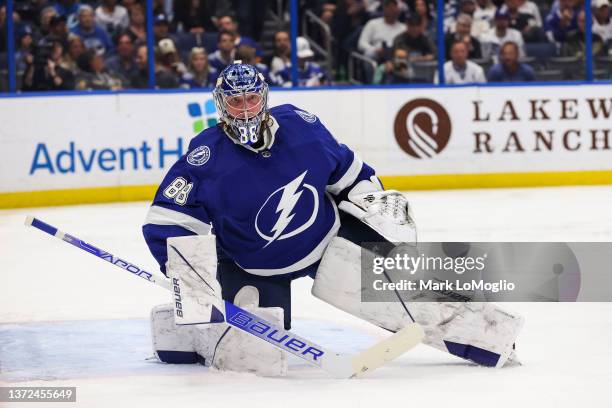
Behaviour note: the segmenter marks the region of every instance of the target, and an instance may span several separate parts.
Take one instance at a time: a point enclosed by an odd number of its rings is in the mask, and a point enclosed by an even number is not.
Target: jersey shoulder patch
[[[279,123],[285,121],[293,121],[300,117],[299,122],[305,122],[311,124],[315,123],[319,119],[315,115],[297,107],[291,104],[285,104],[274,107],[270,109],[270,113]]]
[[[314,123],[317,121],[317,117],[313,114],[302,110],[296,109],[294,109],[294,112],[298,114],[303,120],[309,123]]]
[[[209,160],[211,156],[211,152],[210,148],[206,145],[200,145],[195,149],[190,152],[187,156],[187,162],[194,166],[201,166],[205,164]]]

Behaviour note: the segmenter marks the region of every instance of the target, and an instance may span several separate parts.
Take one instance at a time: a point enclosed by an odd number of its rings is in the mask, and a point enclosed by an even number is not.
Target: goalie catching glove
[[[395,190],[382,190],[379,181],[373,176],[373,181],[362,181],[355,185],[348,194],[349,201],[342,201],[338,207],[345,212],[352,215],[369,226],[389,242],[416,244],[417,240],[416,228],[408,201],[401,193]]]

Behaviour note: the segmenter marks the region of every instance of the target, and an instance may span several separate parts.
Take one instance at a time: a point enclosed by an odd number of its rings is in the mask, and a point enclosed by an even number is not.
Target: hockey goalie
[[[489,303],[459,303],[409,302],[363,303],[360,294],[360,243],[385,241],[416,244],[416,229],[407,200],[401,193],[383,188],[374,171],[346,146],[337,142],[317,116],[292,105],[284,105],[268,108],[268,85],[255,67],[236,61],[221,72],[212,92],[221,123],[203,131],[190,142],[188,151],[168,172],[158,190],[143,226],[144,237],[162,272],[169,277],[183,277],[183,291],[189,291],[190,304],[175,302],[154,307],[151,318],[154,352],[159,360],[168,363],[200,363],[223,370],[246,371],[268,376],[281,376],[287,372],[287,360],[283,351],[229,327],[224,321],[220,301],[226,300],[289,328],[291,324],[291,280],[303,277],[314,278],[312,295],[351,314],[393,332],[413,322],[419,323],[425,331],[425,343],[446,352],[482,365],[500,367],[513,358],[515,341],[523,322],[522,318]],[[190,319],[180,320],[189,308]]]

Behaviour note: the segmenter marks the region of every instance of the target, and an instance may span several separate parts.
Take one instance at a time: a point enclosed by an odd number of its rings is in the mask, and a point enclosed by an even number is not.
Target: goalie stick
[[[377,369],[413,348],[422,341],[424,334],[420,325],[413,323],[367,349],[353,356],[340,355],[263,319],[225,300],[225,321],[231,326],[257,337],[326,371],[334,378],[354,378]],[[31,226],[49,234],[135,275],[173,292],[173,286],[169,279],[146,271],[138,266],[64,232],[36,218],[28,216],[25,222],[26,226]]]

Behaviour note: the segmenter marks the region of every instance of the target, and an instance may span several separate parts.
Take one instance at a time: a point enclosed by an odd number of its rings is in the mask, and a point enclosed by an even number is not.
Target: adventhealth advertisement
[[[2,140],[1,188],[2,192],[130,185],[142,185],[158,183],[166,170],[187,151],[192,136],[218,122],[213,100],[205,95],[190,94],[185,95],[130,95],[7,99],[0,102],[6,104],[1,110],[7,118]],[[32,120],[23,113],[37,111],[37,120]]]

